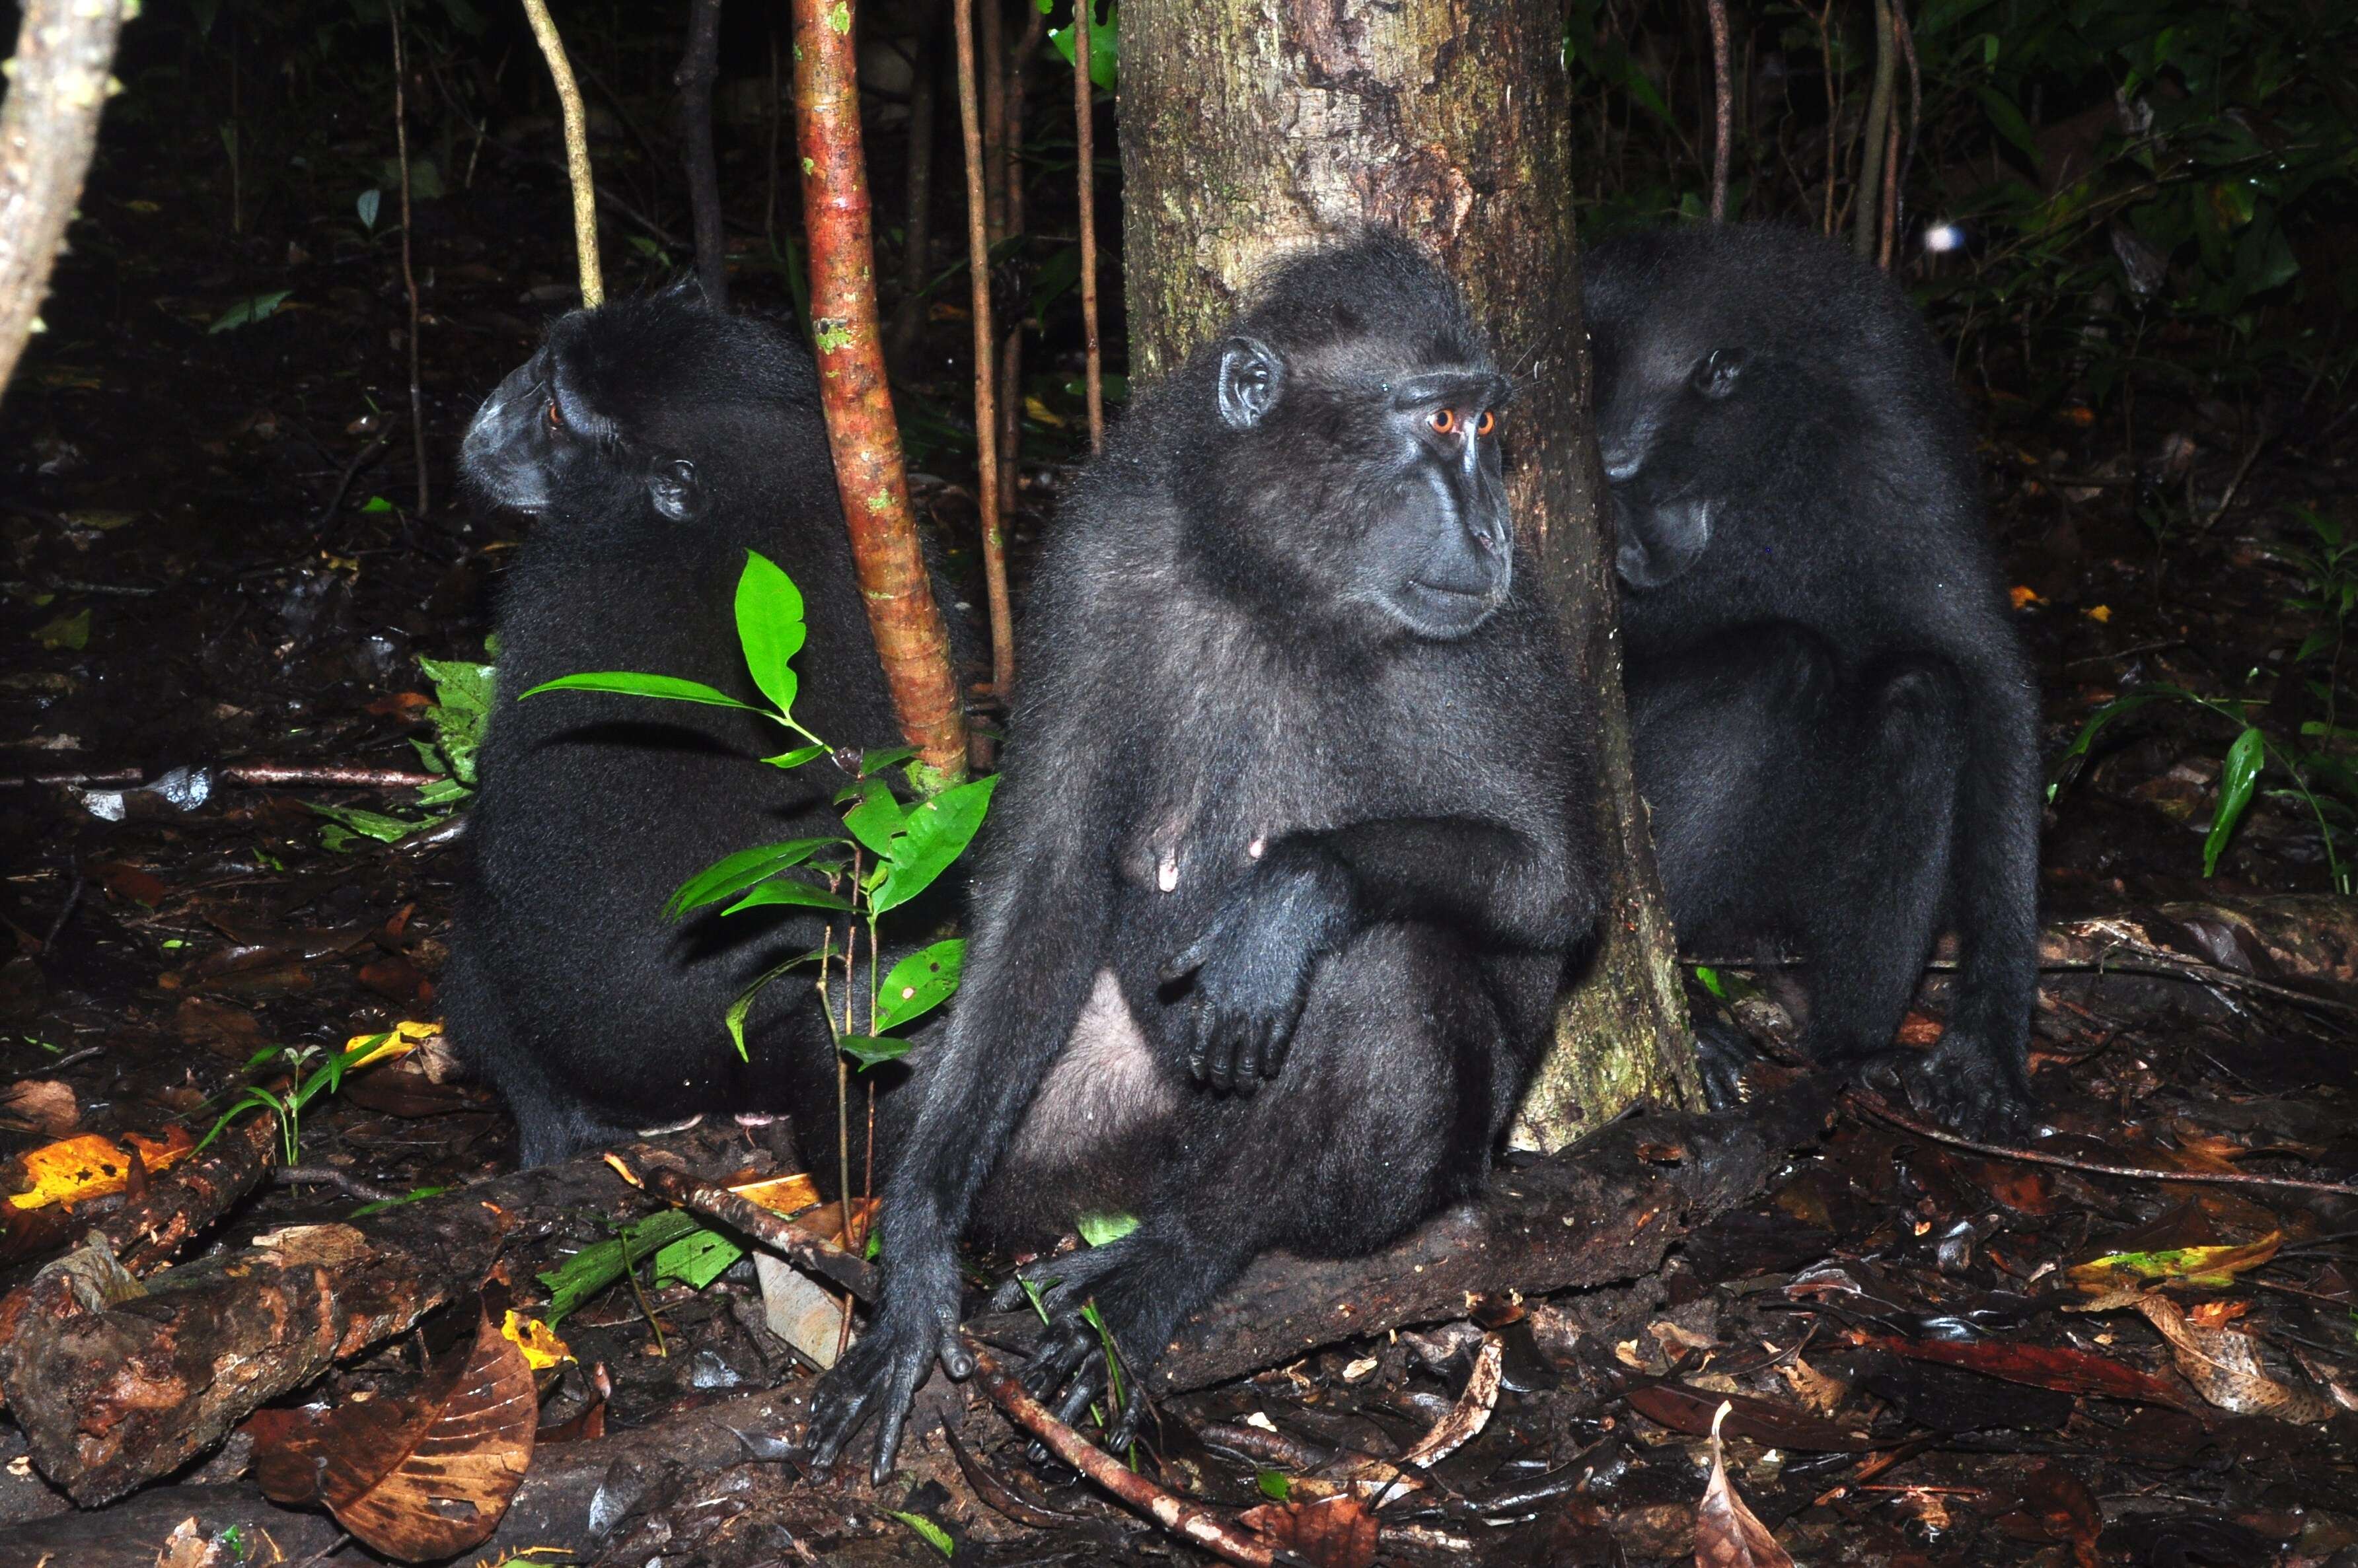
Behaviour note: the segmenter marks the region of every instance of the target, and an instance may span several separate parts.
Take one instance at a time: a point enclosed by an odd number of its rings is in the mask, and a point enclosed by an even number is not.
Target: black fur
[[[784,567],[803,591],[808,629],[795,716],[837,746],[890,746],[900,738],[853,571],[808,355],[776,326],[716,311],[677,292],[562,318],[537,354],[493,392],[466,435],[463,469],[480,500],[535,514],[535,530],[501,586],[496,698],[470,816],[473,871],[461,900],[444,984],[451,1037],[503,1092],[517,1118],[525,1163],[544,1162],[644,1127],[706,1111],[790,1108],[794,1084],[831,1054],[806,982],[774,985],[749,1020],[750,1065],[740,1060],[722,1022],[729,1001],[771,962],[817,945],[821,925],[810,913],[667,919],[664,901],[685,878],[728,853],[765,842],[840,831],[827,797],[846,778],[827,760],[785,773],[756,761],[802,742],[775,724],[730,709],[571,691],[515,699],[536,684],[570,673],[625,669],[688,677],[756,702],[733,631],[733,589],[751,547]]]
[[[2037,695],[1985,533],[1977,466],[1945,358],[1896,284],[1840,245],[1797,229],[1741,226],[1669,229],[1607,243],[1588,258],[1583,304],[1595,354],[1598,438],[1614,501],[1635,757],[1676,926],[1691,951],[1796,942],[1811,960],[1806,1045],[1818,1059],[1866,1068],[1952,1125],[1981,1134],[2017,1130],[2031,1105],[2025,1058],[2036,968]],[[1963,966],[1945,1036],[1931,1052],[1894,1050],[1894,1033],[1942,929],[1959,934]],[[1730,1082],[1725,1054],[1708,1076],[1724,1095]]]
[[[1601,882],[1589,826],[1593,739],[1550,610],[1513,559],[1496,440],[1484,416],[1506,389],[1448,280],[1405,240],[1380,235],[1288,263],[1234,329],[1139,404],[1072,495],[1044,549],[1029,612],[1007,777],[997,796],[960,998],[905,1099],[915,1110],[883,1193],[883,1297],[873,1323],[816,1398],[811,1452],[828,1464],[868,1415],[879,1418],[878,1474],[890,1467],[910,1396],[934,1359],[963,1376],[956,1241],[970,1222],[992,1239],[1054,1234],[1085,1211],[1125,1211],[1141,1221],[1124,1239],[1038,1266],[1053,1327],[1026,1379],[1071,1415],[1104,1384],[1079,1308],[1094,1299],[1138,1387],[1176,1325],[1264,1249],[1348,1256],[1375,1249],[1481,1183],[1493,1145],[1543,1048],[1565,957],[1592,929]]]

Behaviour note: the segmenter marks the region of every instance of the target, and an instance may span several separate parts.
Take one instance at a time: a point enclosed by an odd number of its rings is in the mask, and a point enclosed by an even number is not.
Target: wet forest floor
[[[450,465],[466,416],[570,294],[554,203],[498,179],[420,218],[433,506],[415,507],[394,253],[345,218],[259,239],[221,233],[128,162],[94,183],[49,321],[0,414],[0,1153],[17,1156],[64,1137],[209,1129],[270,1047],[324,1046],[433,1018],[460,839],[338,834],[321,805],[407,814],[409,792],[240,784],[230,764],[416,770],[429,692],[417,659],[481,660],[492,588],[521,527],[452,504]],[[1326,1541],[1308,1560],[1628,1564],[1692,1560],[1714,1408],[1736,1395],[1725,1452],[1738,1490],[1800,1561],[1864,1564],[2358,1564],[2358,1201],[2297,1188],[2159,1183],[1978,1156],[1846,1111],[1757,1194],[1687,1238],[1658,1278],[1553,1298],[1469,1303],[1469,1319],[1335,1346],[1288,1367],[1164,1401],[1145,1465],[1173,1489],[1226,1508],[1349,1490],[1456,1411],[1490,1343],[1500,1381],[1480,1433],[1385,1499],[1381,1544]],[[2203,849],[2235,722],[2163,700],[2125,719],[2051,804],[2043,861],[2051,957],[2037,1020],[2035,1076],[2066,1158],[2168,1172],[2358,1176],[2358,916],[2338,897],[2314,808],[2274,769],[2207,880]],[[2335,716],[2342,569],[2331,529],[2358,527],[2358,416],[2292,385],[2235,401],[2151,395],[2128,416],[1980,395],[1994,520],[2042,681],[2050,759],[2100,705],[2136,687],[2271,695],[2256,723],[2287,745]],[[884,1497],[809,1485],[763,1444],[644,1472],[609,1498],[600,1562],[940,1562],[900,1510],[936,1523],[963,1563],[1196,1561],[970,1409],[963,1458],[931,1442]],[[706,1287],[618,1285],[567,1317],[552,1423],[593,1407],[616,1435],[807,1377],[763,1327],[754,1282],[732,1273]],[[294,1161],[205,1243],[341,1220],[372,1200],[481,1181],[513,1166],[513,1130],[480,1088],[416,1071],[312,1101]],[[518,1294],[630,1207],[619,1182],[606,1206],[527,1215],[505,1245]],[[70,1508],[0,1424],[0,1563]],[[395,1340],[289,1398],[337,1400],[416,1369],[417,1345]],[[929,454],[919,497],[956,545],[972,523],[955,450]],[[59,1240],[12,1209],[0,1249],[16,1284]],[[1746,1023],[1776,1034],[1774,990],[1722,978]],[[178,1478],[228,1487],[253,1452],[249,1433]],[[945,353],[915,376],[952,408],[959,387]],[[212,332],[225,312],[283,289],[265,319]],[[175,768],[211,770],[203,784],[125,788]],[[1052,464],[1025,492],[1034,520],[1055,492]],[[1937,1031],[1938,976],[1909,1029]],[[741,287],[758,303],[783,285],[749,266]],[[583,1428],[544,1434],[541,1465]]]

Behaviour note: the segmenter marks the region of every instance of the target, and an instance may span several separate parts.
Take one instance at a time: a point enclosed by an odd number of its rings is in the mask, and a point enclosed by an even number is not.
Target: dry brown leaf
[[[1238,1523],[1260,1533],[1316,1568],[1368,1568],[1374,1562],[1379,1533],[1376,1519],[1358,1498],[1346,1494],[1311,1502],[1264,1503],[1239,1516]]]
[[[156,1568],[221,1568],[222,1558],[200,1527],[196,1517],[192,1515],[178,1523],[166,1539],[156,1559]]]
[[[1487,1422],[1499,1391],[1503,1364],[1502,1343],[1496,1335],[1487,1335],[1457,1404],[1399,1459],[1400,1465],[1429,1466],[1479,1434]]]
[[[2333,1403],[2321,1396],[2287,1385],[2264,1369],[2255,1336],[2236,1329],[2206,1327],[2190,1322],[2174,1301],[2158,1292],[2140,1297],[2131,1303],[2169,1343],[2180,1371],[2208,1402],[2234,1413],[2267,1415],[2296,1422],[2322,1423],[2336,1412]]]
[[[12,1130],[30,1132],[51,1140],[70,1135],[79,1123],[79,1104],[71,1087],[61,1081],[27,1079],[0,1089],[0,1119]]]
[[[257,1412],[267,1419],[247,1423],[255,1439],[254,1476],[274,1500],[288,1503],[322,1502],[351,1535],[380,1552],[412,1563],[449,1557],[490,1537],[530,1465],[537,1411],[533,1377],[522,1353],[483,1310],[470,1353],[447,1357],[411,1396],[354,1399],[331,1411]]]
[[[1713,1464],[1706,1491],[1697,1507],[1695,1543],[1696,1568],[1793,1568],[1792,1558],[1779,1546],[1770,1531],[1753,1515],[1731,1486],[1725,1468],[1720,1426],[1733,1404],[1722,1403],[1710,1437]]]

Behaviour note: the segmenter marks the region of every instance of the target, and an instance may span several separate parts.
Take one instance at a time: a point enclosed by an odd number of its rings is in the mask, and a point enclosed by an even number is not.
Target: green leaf
[[[756,687],[774,704],[781,714],[789,714],[798,690],[798,678],[791,667],[791,660],[803,646],[806,638],[802,595],[787,574],[766,557],[750,549],[734,594],[736,625],[744,659]]]
[[[765,710],[743,702],[705,684],[672,676],[630,672],[599,672],[570,675],[546,682],[521,694],[518,701],[546,691],[578,690],[676,700],[734,708],[758,713]]]
[[[781,877],[757,885],[724,911],[724,914],[733,914],[748,909],[785,905],[802,906],[849,912],[853,908],[849,900],[826,889],[793,879]]]
[[[2014,103],[1993,87],[1984,85],[1976,88],[1976,93],[1995,128],[2028,157],[2034,168],[2041,168],[2043,163],[2028,124]]]
[[[358,808],[306,801],[306,805],[316,813],[329,818],[350,831],[382,842],[394,843],[431,823],[427,821],[407,819]]]
[[[916,748],[904,746],[863,751],[860,755],[860,771],[863,777],[877,774],[889,768],[918,755]]]
[[[233,305],[209,326],[208,333],[219,333],[262,320],[274,314],[291,295],[292,290],[278,290],[254,296]]]
[[[92,611],[86,608],[70,616],[60,615],[37,628],[31,635],[44,648],[79,652],[86,648],[89,639],[92,619]]]
[[[724,1016],[724,1022],[740,1058],[748,1059],[749,1054],[744,1038],[744,1025],[751,1008],[767,987],[798,966],[831,955],[831,948],[823,947],[810,950],[776,965],[758,977],[733,999]]]
[[[1089,74],[1094,89],[1111,93],[1118,88],[1119,31],[1118,7],[1109,0],[1099,9],[1096,0],[1089,0],[1093,7],[1090,19],[1090,50]],[[1050,29],[1047,36],[1069,70],[1075,53],[1074,27],[1070,25],[1061,29]],[[1048,8],[1044,4],[1041,8],[1044,15]]]
[[[958,987],[966,942],[963,938],[950,938],[936,942],[896,963],[883,979],[872,1027],[881,1033],[898,1029],[946,1000]]]
[[[435,687],[435,701],[427,713],[435,730],[435,744],[448,762],[448,772],[462,784],[475,783],[475,761],[493,702],[494,667],[492,664],[420,659],[418,665]]]
[[[745,1254],[744,1247],[728,1236],[708,1228],[700,1228],[658,1249],[654,1258],[653,1283],[658,1287],[677,1281],[701,1291]]]
[[[860,843],[881,857],[889,857],[892,851],[892,842],[904,825],[904,811],[882,781],[869,779],[858,787],[860,798],[856,806],[843,815],[844,825]]]
[[[1933,0],[1915,25],[1915,38],[1920,41],[1933,38],[1960,21],[1992,4],[1995,0]]]
[[[349,1220],[355,1220],[438,1195],[453,1189],[447,1186],[421,1186],[399,1196],[363,1204],[351,1211],[345,1217]]]
[[[1726,1000],[1726,993],[1717,971],[1710,966],[1696,965],[1693,970],[1696,979],[1713,996],[1722,1000]]]
[[[355,204],[357,213],[366,230],[373,232],[377,224],[383,193],[379,189],[372,188],[360,193]]]
[[[816,850],[842,840],[827,838],[809,838],[755,847],[737,852],[695,874],[677,889],[665,906],[667,915],[676,919],[688,912],[740,892],[783,870],[804,863]]]
[[[1273,1469],[1261,1469],[1257,1472],[1256,1479],[1259,1489],[1265,1497],[1282,1503],[1290,1498],[1290,1478],[1282,1472]]]
[[[2190,699],[2190,695],[2174,687],[2155,683],[2113,699],[2094,710],[2057,762],[2046,794],[2050,801],[2071,766],[2085,757],[2101,731],[2116,719],[2149,703],[2166,698]]]
[[[611,1239],[586,1247],[556,1269],[536,1275],[551,1293],[543,1319],[552,1327],[604,1288],[621,1279],[626,1268],[704,1227],[697,1217],[682,1210],[664,1210],[637,1222]]]
[[[1105,1246],[1131,1233],[1138,1227],[1139,1220],[1134,1215],[1117,1212],[1090,1212],[1076,1216],[1076,1229],[1085,1243],[1093,1248]]]
[[[910,1050],[910,1043],[904,1040],[865,1035],[844,1035],[838,1040],[838,1047],[863,1071],[901,1058]]]
[[[871,896],[871,913],[880,915],[910,901],[933,882],[958,857],[980,827],[1000,776],[995,774],[947,789],[908,811],[904,831],[889,850],[890,873]]]
[[[2265,761],[2266,742],[2258,727],[2246,727],[2230,747],[2223,762],[2219,802],[2203,848],[2203,876],[2210,878],[2235,827],[2249,804]]]
[[[789,770],[800,767],[810,762],[829,754],[831,749],[822,743],[795,748],[784,753],[761,759],[763,762],[774,767]]]
[[[955,1556],[955,1543],[946,1530],[931,1519],[914,1512],[892,1511],[892,1517],[906,1525],[923,1540],[946,1559]]]

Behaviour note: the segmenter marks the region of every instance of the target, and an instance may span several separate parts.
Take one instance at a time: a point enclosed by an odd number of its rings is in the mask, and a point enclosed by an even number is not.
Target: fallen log
[[[37,1277],[17,1323],[4,1380],[8,1402],[41,1473],[85,1507],[109,1502],[208,1449],[260,1403],[308,1382],[333,1364],[408,1327],[486,1271],[510,1221],[497,1206],[482,1203],[445,1217],[432,1230],[411,1224],[407,1237],[341,1224],[297,1226],[259,1238],[255,1245],[160,1273],[144,1285],[120,1268],[102,1241],[81,1248]]]
[[[1394,1247],[1368,1258],[1336,1260],[1265,1254],[1208,1307],[1185,1321],[1149,1381],[1163,1392],[1200,1388],[1294,1359],[1324,1346],[1405,1325],[1464,1317],[1468,1296],[1515,1291],[1529,1296],[1639,1278],[1656,1271],[1671,1246],[1719,1213],[1758,1195],[1789,1152],[1817,1141],[1832,1110],[1831,1085],[1804,1077],[1732,1114],[1661,1113],[1627,1117],[1557,1156],[1500,1166],[1482,1196],[1443,1212]]]
[[[806,1420],[800,1384],[793,1390],[742,1396],[686,1411],[643,1427],[585,1442],[543,1444],[493,1537],[466,1554],[467,1561],[497,1562],[504,1552],[562,1546],[584,1552],[623,1519],[673,1472],[708,1472],[750,1460],[782,1458]],[[248,1542],[274,1541],[284,1563],[381,1563],[383,1560],[355,1541],[335,1546],[344,1533],[326,1513],[281,1508],[248,1481],[233,1485],[157,1487],[103,1510],[55,1515],[0,1530],[0,1568],[156,1568],[160,1549],[181,1520],[195,1518],[200,1541],[214,1541],[232,1530]],[[794,1531],[851,1528],[853,1517],[874,1517],[874,1502],[829,1488],[807,1488],[812,1517]]]
[[[510,1175],[352,1223],[293,1227],[258,1238],[253,1245],[136,1281],[96,1241],[41,1271],[0,1334],[0,1386],[42,1475],[86,1507],[112,1500],[209,1449],[259,1404],[307,1383],[335,1363],[385,1339],[480,1283],[517,1215],[601,1206],[622,1216],[642,1213],[645,1202],[594,1156]],[[663,1141],[657,1148],[697,1157],[710,1132]]]
[[[1528,1294],[1633,1278],[1657,1270],[1667,1249],[1711,1217],[1757,1194],[1786,1154],[1820,1135],[1831,1103],[1825,1085],[1808,1079],[1768,1093],[1739,1115],[1650,1114],[1623,1119],[1560,1156],[1502,1166],[1484,1197],[1446,1211],[1390,1250],[1353,1261],[1266,1256],[1178,1334],[1154,1379],[1163,1390],[1193,1389],[1296,1358],[1323,1344],[1463,1315],[1467,1295],[1517,1290]],[[533,1545],[590,1551],[673,1474],[787,1456],[801,1436],[807,1382],[728,1400],[594,1441],[543,1446],[500,1528],[477,1555]],[[252,1487],[160,1487],[105,1514],[63,1515],[17,1527],[0,1541],[0,1568],[70,1563],[81,1568],[151,1568],[166,1532],[193,1515],[210,1530],[268,1531],[292,1561],[291,1538],[320,1552],[335,1536],[313,1534],[315,1518],[278,1509]],[[479,1204],[500,1194],[503,1208],[580,1200],[584,1191],[635,1202],[604,1165],[585,1160],[485,1184],[466,1195]],[[794,1488],[811,1504],[796,1532],[875,1512],[857,1479],[839,1487]],[[59,1475],[37,1442],[36,1459],[81,1501],[121,1495],[120,1471],[89,1472],[81,1489]],[[975,1324],[979,1337],[1003,1337],[1025,1320],[1012,1314]],[[368,1559],[352,1545],[319,1559],[322,1564]],[[128,1317],[143,1303],[134,1301],[102,1316]],[[135,1508],[143,1524],[132,1530],[120,1522]],[[456,1273],[447,1256],[433,1267]]]

